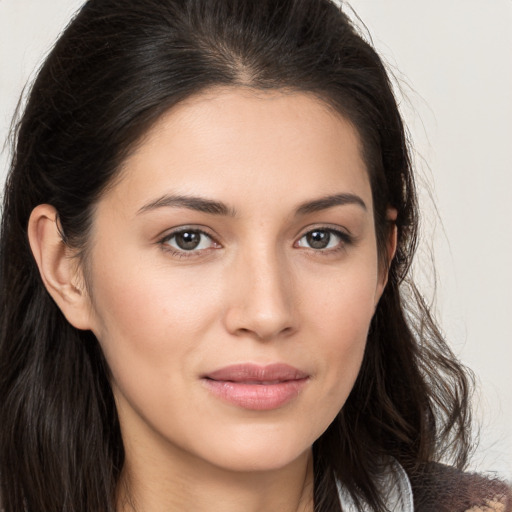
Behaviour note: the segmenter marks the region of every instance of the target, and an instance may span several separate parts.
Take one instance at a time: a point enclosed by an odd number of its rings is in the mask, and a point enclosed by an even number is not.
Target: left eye
[[[208,249],[214,245],[212,238],[202,231],[189,229],[178,232],[171,235],[164,240],[164,243],[179,251],[186,251],[188,252],[197,250]]]
[[[298,242],[298,247],[305,247],[318,250],[323,250],[335,248],[343,242],[343,238],[341,234],[333,230],[327,229],[317,229],[310,231],[300,238]]]

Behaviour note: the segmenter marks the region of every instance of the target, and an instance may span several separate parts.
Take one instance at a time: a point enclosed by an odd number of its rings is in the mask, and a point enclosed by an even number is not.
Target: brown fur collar
[[[438,464],[431,464],[411,478],[416,512],[512,512],[512,488],[504,482],[495,478],[490,478],[471,473],[464,473],[454,468]]]

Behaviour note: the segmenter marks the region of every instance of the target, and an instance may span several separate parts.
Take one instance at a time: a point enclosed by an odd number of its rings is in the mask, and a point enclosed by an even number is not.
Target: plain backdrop
[[[375,45],[394,74],[397,93],[414,144],[422,211],[422,239],[415,268],[415,273],[428,300],[432,300],[443,330],[453,349],[477,374],[480,389],[474,401],[476,417],[481,427],[481,442],[473,464],[475,469],[498,471],[500,475],[512,480],[512,230],[510,219],[512,180],[512,0],[354,0],[350,3],[367,27]],[[0,141],[4,143],[19,95],[56,38],[83,0],[0,0]],[[5,179],[9,150],[4,150],[0,158],[0,184]],[[434,281],[432,257],[438,277]]]

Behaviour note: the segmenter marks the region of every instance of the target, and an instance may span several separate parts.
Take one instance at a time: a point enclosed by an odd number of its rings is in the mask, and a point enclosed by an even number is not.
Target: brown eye
[[[350,242],[349,236],[343,233],[333,229],[322,229],[318,228],[310,231],[301,237],[297,245],[301,247],[318,250],[323,250],[334,249]]]
[[[327,248],[331,239],[331,233],[327,231],[323,230],[316,230],[307,234],[306,237],[307,244],[312,248],[317,249],[323,249]]]
[[[164,241],[165,244],[171,246],[174,250],[189,252],[197,250],[207,249],[213,246],[214,243],[210,236],[199,230],[188,229],[173,234],[168,237]]]
[[[187,250],[191,250],[196,249],[199,245],[201,241],[201,234],[197,232],[187,231],[175,235],[176,244],[180,249]]]

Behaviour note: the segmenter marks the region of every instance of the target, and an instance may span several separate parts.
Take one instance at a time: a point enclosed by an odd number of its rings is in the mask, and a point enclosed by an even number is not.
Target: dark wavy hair
[[[375,511],[385,510],[376,483],[382,464],[393,456],[405,469],[417,487],[431,461],[448,460],[459,468],[465,465],[471,444],[469,405],[471,379],[445,343],[424,300],[407,277],[417,240],[418,210],[407,138],[388,76],[381,59],[342,10],[329,0],[88,0],[68,26],[45,61],[29,93],[27,105],[15,129],[13,156],[4,196],[0,254],[0,499],[3,512],[114,512],[116,489],[123,465],[124,450],[106,363],[93,333],[72,328],[46,291],[27,241],[27,224],[33,207],[48,202],[58,211],[63,241],[87,259],[87,244],[94,206],[106,188],[112,185],[124,159],[160,116],[185,99],[215,86],[244,86],[259,90],[285,90],[312,93],[338,111],[358,129],[372,190],[378,246],[382,264],[389,264],[389,280],[372,321],[362,368],[348,400],[331,425],[313,446],[315,477],[315,512],[340,511],[335,481],[340,481],[358,504],[366,500]],[[397,209],[398,249],[392,262],[385,262],[385,246],[390,227],[385,215],[388,205]]]

